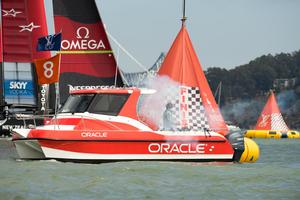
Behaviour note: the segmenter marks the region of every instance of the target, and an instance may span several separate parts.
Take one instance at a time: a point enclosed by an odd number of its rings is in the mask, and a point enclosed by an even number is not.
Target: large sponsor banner
[[[4,94],[6,99],[15,98],[35,98],[35,85],[33,81],[31,80],[4,80]]]

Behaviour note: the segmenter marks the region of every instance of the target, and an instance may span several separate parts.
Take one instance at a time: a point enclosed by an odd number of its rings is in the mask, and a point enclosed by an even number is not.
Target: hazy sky
[[[292,52],[300,49],[300,0],[191,0],[186,0],[187,28],[194,46],[203,68],[213,67],[232,68],[246,63],[255,58],[264,54],[274,54],[284,52]],[[102,20],[105,24],[108,31],[138,60],[146,66],[151,66],[154,62],[161,52],[167,52],[181,26],[182,6],[182,0],[96,0],[100,8]],[[136,66],[132,65],[122,59],[121,53],[119,59],[121,67],[133,71],[140,69]],[[45,0],[47,8],[52,0]]]

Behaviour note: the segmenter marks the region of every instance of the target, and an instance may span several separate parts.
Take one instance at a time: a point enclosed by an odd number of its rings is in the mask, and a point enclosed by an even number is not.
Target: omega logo
[[[89,39],[89,29],[86,27],[80,27],[78,28],[76,34],[77,32],[77,37],[75,38],[81,39],[82,39],[82,38],[81,34],[80,35],[80,30],[84,30],[82,33],[84,33],[84,31],[86,32],[85,33],[84,37],[83,38],[87,39],[88,37]]]
[[[75,40],[73,39],[66,40],[62,40],[61,44],[61,48],[64,50],[105,50],[106,48],[104,43],[102,39],[96,38],[90,38],[90,30],[86,27],[82,27],[84,26],[80,27],[76,30]]]

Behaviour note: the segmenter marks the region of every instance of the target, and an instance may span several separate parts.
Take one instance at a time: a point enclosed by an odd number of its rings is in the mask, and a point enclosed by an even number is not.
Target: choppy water
[[[108,199],[219,199],[300,199],[300,139],[284,139],[278,140],[270,139],[262,140],[255,140],[259,144],[261,152],[260,159],[255,163],[250,164],[194,163],[154,162],[126,162],[103,164],[85,164],[65,163],[53,161],[16,161],[16,155],[10,143],[4,140],[0,140],[0,199],[7,200],[21,200],[25,199],[32,200],[52,200],[63,199],[67,200]]]

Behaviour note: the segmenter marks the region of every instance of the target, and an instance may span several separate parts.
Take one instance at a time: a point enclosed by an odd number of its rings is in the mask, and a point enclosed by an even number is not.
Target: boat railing
[[[46,120],[49,120],[53,118],[55,116],[50,114],[46,115],[42,115],[26,114],[21,113],[19,114],[15,114],[10,118],[14,118],[19,121],[22,121],[24,129],[25,128],[35,128],[39,125],[40,125],[44,124]]]
[[[61,113],[57,115],[52,114],[44,115],[21,114],[15,114],[14,117],[17,120],[22,121],[23,125],[24,128],[28,128],[33,129],[40,125],[53,125],[54,129],[61,129],[61,124],[59,123],[59,119],[66,117],[71,117],[82,118],[80,119],[80,123],[82,126],[83,130],[88,130],[88,126],[86,121],[92,119],[96,120],[100,120],[99,119],[91,115],[79,114],[74,115],[70,115],[70,113],[66,114]],[[114,128],[116,130],[121,130],[121,128],[117,126],[113,123],[107,120],[106,119],[105,123],[110,126]]]
[[[13,117],[17,120],[22,121],[23,127],[20,128],[26,128],[33,129],[41,125],[52,125],[54,130],[64,129],[64,127],[59,122],[60,119],[65,118],[80,118],[80,122],[75,125],[81,125],[81,130],[90,130],[88,126],[89,126],[87,122],[88,120],[92,120],[99,121],[99,118],[96,117],[90,114],[88,115],[84,113],[80,114],[80,113],[73,114],[69,113],[59,113],[58,115],[50,114],[43,115],[23,114],[13,114],[15,115]],[[105,123],[105,125],[109,126],[115,130],[121,130],[121,128],[108,120],[101,120],[101,123]],[[217,132],[219,131],[223,131],[223,129],[215,130],[203,129],[204,132],[208,132],[213,131]],[[190,131],[192,130],[186,129],[176,129],[176,131]]]

